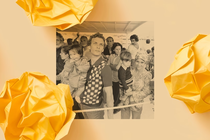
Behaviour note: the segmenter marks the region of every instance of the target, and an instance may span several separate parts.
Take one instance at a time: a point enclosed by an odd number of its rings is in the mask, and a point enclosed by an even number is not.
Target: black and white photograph
[[[76,25],[66,30],[62,30],[56,29],[56,84],[60,84],[60,83],[69,85],[71,94],[74,101],[73,109],[76,113],[75,119],[154,119],[154,113],[155,109],[154,104],[154,21],[149,21],[86,21],[81,24]]]

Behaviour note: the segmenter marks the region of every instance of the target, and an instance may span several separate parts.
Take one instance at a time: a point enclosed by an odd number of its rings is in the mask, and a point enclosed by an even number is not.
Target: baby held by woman
[[[79,45],[71,45],[73,46],[66,45],[68,46],[63,46],[61,49],[61,57],[64,61],[65,63],[63,71],[59,74],[56,77],[57,80],[61,80],[62,83],[67,84],[71,87],[70,88],[71,94],[73,98],[78,97],[79,97],[82,92],[83,92],[85,83],[86,81],[86,75],[88,70],[90,66],[89,63],[86,58],[82,57],[83,55],[83,48]]]

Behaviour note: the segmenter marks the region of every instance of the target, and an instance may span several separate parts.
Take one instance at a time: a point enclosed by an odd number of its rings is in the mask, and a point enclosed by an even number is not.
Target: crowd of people
[[[103,34],[97,33],[91,35],[89,39],[85,36],[80,36],[77,32],[77,36],[74,40],[70,38],[67,39],[67,43],[64,42],[64,38],[60,33],[56,32],[56,84],[62,83],[64,84],[68,84],[70,88],[72,98],[74,99],[74,103],[73,110],[85,110],[90,109],[111,108],[115,107],[117,108],[107,110],[107,118],[113,119],[113,115],[121,111],[121,119],[140,119],[142,111],[142,104],[127,107],[131,104],[143,103],[145,98],[149,95],[151,103],[154,103],[154,80],[152,80],[154,77],[154,47],[144,51],[138,44],[139,39],[136,34],[131,35],[130,38],[131,43],[128,47],[122,46],[119,42],[115,42],[112,36],[104,38]],[[76,118],[79,119],[104,119],[104,110],[98,110],[89,112],[77,113]],[[76,40],[80,37],[80,41]]]

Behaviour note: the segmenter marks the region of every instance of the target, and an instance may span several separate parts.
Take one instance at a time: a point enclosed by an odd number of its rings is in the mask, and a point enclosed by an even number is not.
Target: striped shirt
[[[129,66],[126,70],[121,66],[118,71],[119,85],[119,86],[124,88],[124,90],[127,90],[129,87],[130,86],[132,85],[133,81],[132,75],[130,69],[130,68]]]

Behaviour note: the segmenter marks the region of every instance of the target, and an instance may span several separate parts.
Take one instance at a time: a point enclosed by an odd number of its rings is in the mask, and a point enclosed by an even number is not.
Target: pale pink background
[[[149,140],[159,139],[162,140],[209,140],[210,136],[210,113],[198,114],[190,114],[186,106],[180,101],[171,98],[163,82],[163,79],[167,72],[175,54],[181,46],[184,43],[199,33],[206,34],[210,34],[210,26],[209,11],[210,0],[146,0],[99,0],[95,8],[87,20],[98,21],[98,20],[105,21],[129,21],[127,20],[151,21],[155,21],[155,110],[155,119],[141,120],[75,120],[72,125],[69,135],[63,140],[140,140],[138,139]],[[0,3],[0,89],[2,89],[6,80],[18,77],[25,71],[38,71],[48,76],[51,80],[55,81],[55,28],[51,27],[34,27],[26,16],[24,12],[15,2],[15,0],[1,0]],[[3,132],[0,129],[0,140],[4,140]]]

